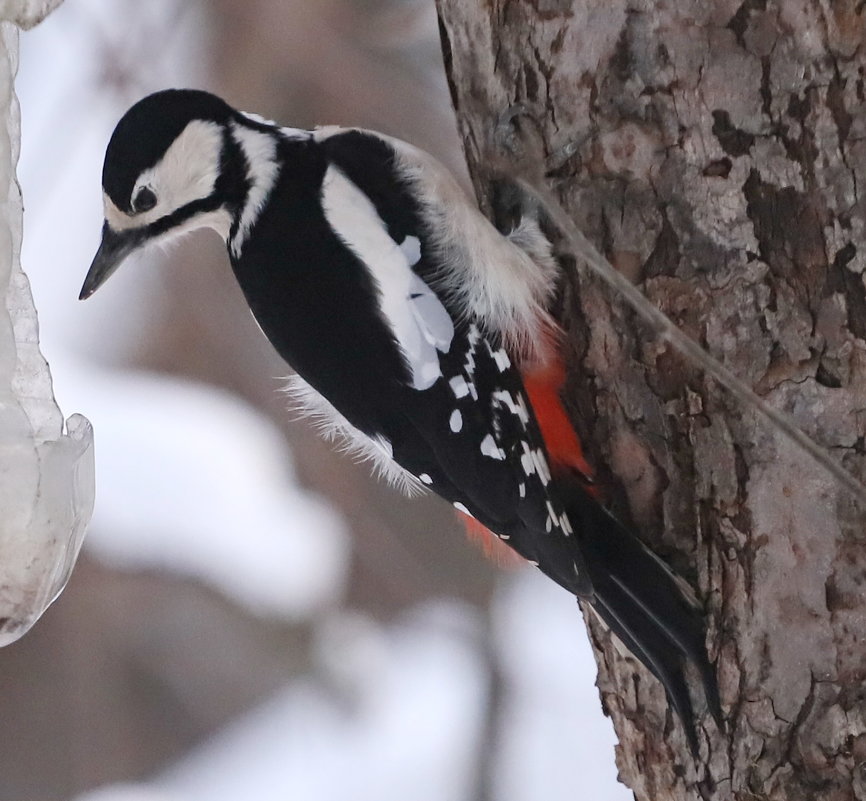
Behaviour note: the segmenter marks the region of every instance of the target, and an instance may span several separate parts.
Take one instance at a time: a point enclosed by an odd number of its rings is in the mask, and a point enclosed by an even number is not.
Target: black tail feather
[[[684,673],[680,655],[672,651],[666,642],[661,641],[657,633],[644,631],[636,632],[635,619],[639,619],[641,612],[633,608],[627,595],[615,591],[611,593],[599,593],[591,603],[593,609],[629,651],[647,667],[663,685],[671,705],[683,723],[686,736],[691,752],[697,756],[699,749],[695,729],[695,715]]]
[[[705,649],[705,625],[702,614],[688,601],[668,568],[601,506],[581,489],[577,488],[569,497],[568,510],[588,568],[594,591],[589,601],[595,611],[629,651],[655,675],[665,688],[670,704],[683,722],[691,751],[697,755],[696,720],[685,674],[685,662],[690,663],[699,674],[708,709],[720,726],[722,715],[716,678]]]

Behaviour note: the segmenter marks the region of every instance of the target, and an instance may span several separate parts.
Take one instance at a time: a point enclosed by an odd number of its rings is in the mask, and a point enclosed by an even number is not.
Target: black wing
[[[524,389],[519,371],[495,333],[483,330],[481,321],[465,318],[444,293],[438,292],[444,272],[453,268],[436,260],[441,254],[430,243],[424,213],[397,166],[395,152],[388,142],[364,131],[346,131],[326,138],[321,142],[328,159],[369,198],[394,243],[400,245],[414,236],[421,246],[411,269],[449,316],[454,330],[446,347],[437,346],[439,377],[427,386],[400,385],[399,413],[388,416],[379,434],[390,443],[395,461],[460,510],[470,514],[570,591],[584,596],[590,589],[587,574],[564,507],[551,476],[545,446]],[[411,304],[416,300],[411,292],[399,301]],[[467,202],[467,213],[478,214]]]
[[[468,512],[565,588],[588,601],[620,639],[664,684],[673,706],[686,724],[686,737],[694,754],[699,749],[693,726],[694,715],[682,665],[685,660],[697,666],[711,713],[720,721],[721,711],[713,672],[705,655],[703,617],[685,599],[659,560],[585,492],[584,486],[566,476],[551,477],[545,446],[522,382],[520,372],[494,332],[485,331],[481,320],[467,319],[457,309],[449,308],[455,331],[447,349],[437,355],[442,377],[421,391],[404,384],[399,389],[399,413],[390,416],[382,433],[391,443],[395,460],[459,509]],[[438,253],[428,242],[423,214],[395,168],[394,155],[388,143],[372,135],[353,132],[328,140],[329,158],[370,197],[395,243],[415,236],[420,242],[420,256],[413,268],[429,290],[441,285],[441,271],[451,267],[436,261]],[[438,299],[446,306],[450,300],[445,296]]]

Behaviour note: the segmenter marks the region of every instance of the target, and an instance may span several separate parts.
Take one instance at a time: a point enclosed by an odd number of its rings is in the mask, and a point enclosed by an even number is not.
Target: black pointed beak
[[[79,295],[80,301],[89,298],[108,279],[124,260],[135,248],[135,243],[131,237],[116,233],[105,223],[103,227],[101,243],[88,272]]]

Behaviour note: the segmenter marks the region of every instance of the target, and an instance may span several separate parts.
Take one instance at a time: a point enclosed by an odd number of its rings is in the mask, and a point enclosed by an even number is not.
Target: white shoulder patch
[[[398,170],[408,182],[421,202],[428,244],[435,249],[438,261],[451,270],[441,278],[441,289],[449,294],[468,314],[481,320],[486,330],[500,334],[510,351],[527,359],[542,358],[555,324],[547,311],[559,269],[551,253],[550,245],[533,220],[525,220],[508,237],[501,234],[466,195],[446,168],[427,153],[399,140],[376,134],[396,150]]]
[[[371,461],[375,473],[408,496],[418,496],[427,490],[417,478],[393,461],[391,444],[383,438],[372,439],[356,428],[326,399],[296,373],[288,378],[285,390],[292,400],[292,409],[301,415],[309,417],[325,439],[338,443],[343,451],[361,461]]]
[[[381,310],[401,348],[412,377],[412,386],[419,390],[428,389],[441,375],[438,352],[448,353],[454,334],[453,321],[437,295],[411,268],[421,257],[420,242],[416,237],[407,237],[400,245],[393,240],[370,199],[338,168],[331,165],[326,172],[322,187],[322,203],[326,218],[333,230],[363,263],[379,290]]]

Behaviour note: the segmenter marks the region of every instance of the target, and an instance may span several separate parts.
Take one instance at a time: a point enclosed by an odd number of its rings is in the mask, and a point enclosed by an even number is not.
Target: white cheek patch
[[[218,177],[222,147],[222,127],[214,122],[193,119],[174,141],[157,164],[141,173],[136,182],[132,192],[132,199],[142,187],[149,187],[156,196],[156,205],[149,211],[131,215],[122,211],[104,193],[104,208],[105,218],[112,230],[119,231],[146,226],[197,200],[206,198],[212,194]]]

